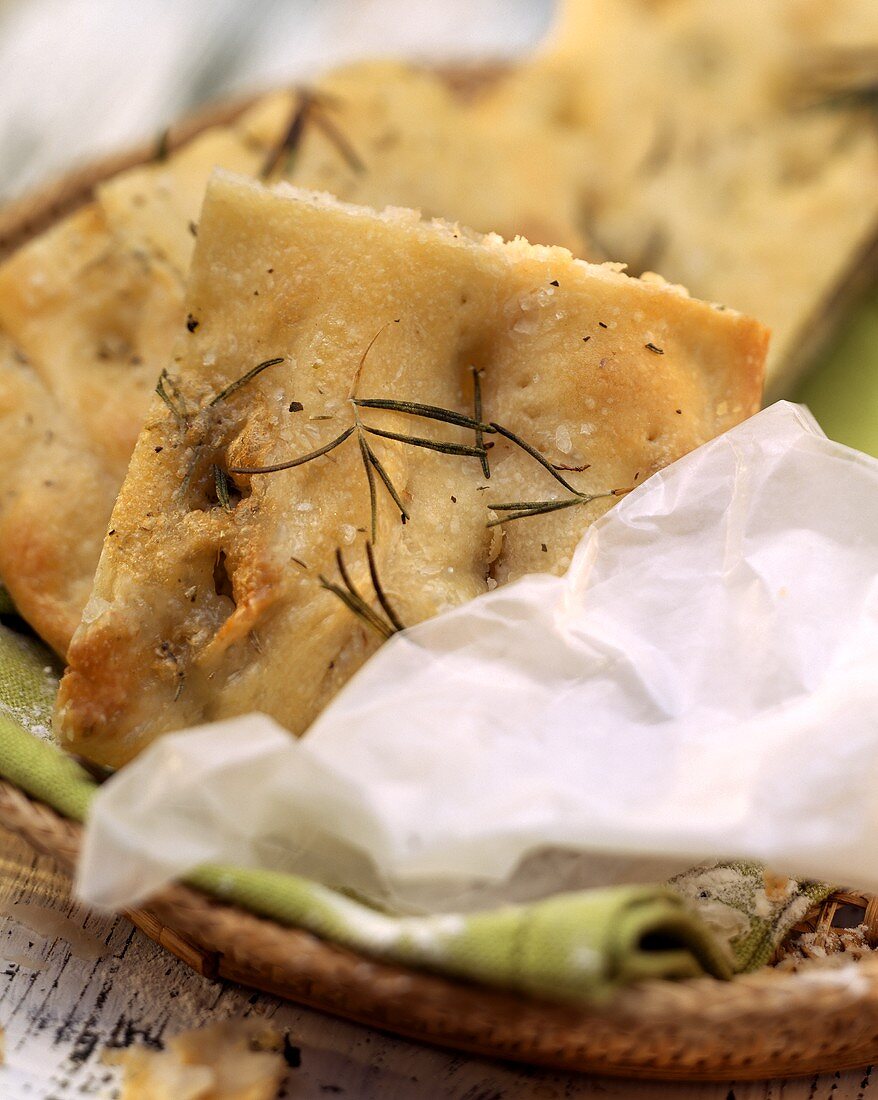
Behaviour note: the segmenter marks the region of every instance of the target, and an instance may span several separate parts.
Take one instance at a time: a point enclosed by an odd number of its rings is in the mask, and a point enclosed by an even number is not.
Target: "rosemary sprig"
[[[231,467],[229,473],[250,475],[267,474],[295,468],[327,454],[344,443],[356,431],[369,491],[371,522],[371,536],[373,543],[377,538],[377,491],[375,477],[376,472],[399,511],[402,521],[406,522],[410,517],[387,471],[365,437],[365,433],[372,430],[362,424],[359,415],[359,400],[356,396],[356,388],[367,356],[378,337],[392,321],[388,321],[375,335],[369,343],[359,361],[355,372],[349,397],[353,405],[354,423],[328,443],[306,454],[284,462],[258,467]],[[260,364],[225,389],[210,402],[211,406],[225,398],[265,369],[284,360],[272,359]],[[365,405],[375,407],[384,406],[366,401]],[[424,445],[419,440],[412,438],[413,445]],[[435,410],[450,416],[456,415],[444,410]],[[426,409],[433,407],[421,406]],[[434,449],[440,449],[438,444]]]
[[[156,384],[155,391],[169,409],[181,428],[188,423],[189,416],[184,397],[166,369],[163,369]]]
[[[327,101],[319,98],[312,101],[312,108],[311,117],[314,124],[320,129],[352,171],[357,174],[363,174],[367,170],[365,165],[347,138],[326,112]]]
[[[381,479],[387,490],[400,512],[400,516],[403,523],[409,522],[410,516],[404,505],[387,472],[366,440],[360,436],[362,446],[365,450],[366,457]]]
[[[365,172],[365,166],[347,138],[328,115],[326,110],[333,105],[328,98],[304,87],[297,90],[296,101],[288,128],[277,145],[271,150],[262,167],[260,177],[266,181],[282,164],[284,174],[291,174],[308,122],[312,123],[319,128],[351,170],[358,174]]]
[[[356,425],[352,425],[330,442],[311,452],[288,461],[271,465],[258,467],[230,467],[229,473],[253,475],[272,473],[293,468],[307,463],[328,453],[345,442],[356,430]]]
[[[292,163],[299,148],[311,108],[311,93],[304,89],[298,89],[295,106],[287,129],[278,143],[269,153],[260,171],[261,180],[267,180],[283,162],[287,171],[292,167]]]
[[[483,434],[486,429],[482,425],[482,401],[480,371],[474,366],[472,370],[474,393],[474,418],[478,425],[475,429],[475,440],[477,448],[484,448]],[[482,473],[485,479],[490,479],[490,469],[487,452],[481,458]]]
[[[275,357],[262,362],[228,385],[210,400],[208,407],[214,407],[225,400],[268,368],[284,362],[284,357]]]
[[[167,370],[163,369],[159,377],[155,390],[174,416],[179,426],[184,427],[189,423],[189,415],[184,397]],[[206,408],[213,408],[225,400],[268,368],[284,362],[284,357],[276,357],[260,363],[217,393],[207,404]]]
[[[336,550],[335,556],[337,565],[342,581],[341,585],[330,581],[323,575],[318,576],[321,586],[341,600],[347,608],[369,627],[379,633],[385,640],[405,628],[401,621],[389,602],[378,577],[371,545],[367,542],[367,554],[370,575],[378,601],[387,616],[387,620],[383,619],[366,601],[354,584],[349,574],[340,549]]]
[[[536,448],[514,432],[495,421],[484,423],[479,371],[473,367],[473,416],[430,404],[385,398],[360,398],[357,391],[368,354],[383,331],[396,320],[387,322],[375,333],[360,358],[353,376],[349,397],[355,422],[322,447],[286,461],[269,465],[230,467],[227,473],[214,465],[213,470],[218,500],[225,510],[231,510],[229,474],[260,475],[292,469],[326,455],[344,444],[355,432],[367,482],[370,506],[370,548],[377,540],[377,518],[378,496],[376,474],[398,510],[403,524],[411,518],[387,470],[369,442],[370,436],[455,456],[479,458],[486,479],[491,477],[487,454],[492,443],[485,443],[484,434],[498,434],[509,440],[545,469],[570,495],[559,499],[531,500],[488,505],[503,515],[486,523],[489,528],[515,520],[549,513],[590,503],[595,500],[619,495],[629,490],[618,490],[597,494],[582,493],[567,481],[559,471],[583,472],[589,465],[554,464]],[[475,446],[427,438],[379,428],[363,423],[360,414],[365,409],[383,410],[427,419],[471,430],[475,433]],[[283,357],[263,361],[218,393],[209,403],[210,408],[226,399],[268,367],[283,362]],[[327,581],[325,585],[363,617],[362,598],[352,585],[341,561],[339,568],[344,584],[342,588]],[[178,418],[187,416],[182,397],[164,373],[159,383],[161,395]],[[166,380],[173,389],[169,394],[164,384]],[[384,598],[375,585],[380,603]],[[388,613],[389,622],[394,625],[393,616]]]
[[[509,503],[489,504],[488,507],[493,511],[510,513],[490,521],[485,525],[489,528],[515,520],[545,514],[572,507],[588,504],[596,500],[619,496],[631,490],[611,490],[607,492],[595,494],[576,493],[571,497],[538,501],[526,501]]]

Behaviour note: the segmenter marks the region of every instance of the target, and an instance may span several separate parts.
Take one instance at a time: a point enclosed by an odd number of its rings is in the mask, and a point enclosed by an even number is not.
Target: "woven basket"
[[[859,1067],[878,1059],[878,952],[872,957],[865,945],[878,942],[878,900],[839,892],[801,923],[799,940],[784,950],[781,963],[727,983],[706,978],[681,982],[649,982],[627,988],[599,1011],[571,1008],[509,995],[405,968],[378,963],[296,929],[285,928],[182,886],[173,886],[154,898],[149,907],[126,915],[151,938],[207,978],[232,980],[362,1023],[422,1041],[489,1056],[554,1067],[623,1076],[678,1080],[741,1080],[817,1073]],[[97,182],[153,156],[154,144],[102,160],[0,210],[0,258],[88,200]],[[70,870],[75,866],[82,828],[0,779],[0,823]],[[173,148],[207,126],[234,118],[252,99],[215,106],[173,128],[169,143]],[[830,951],[847,951],[852,961],[837,971],[808,959]],[[449,82],[465,96],[475,82],[471,73],[447,73]]]

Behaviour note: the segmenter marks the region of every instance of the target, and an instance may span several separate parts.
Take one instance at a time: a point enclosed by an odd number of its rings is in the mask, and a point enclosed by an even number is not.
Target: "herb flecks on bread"
[[[573,223],[574,201],[551,145],[515,117],[498,127],[463,104],[438,76],[409,66],[383,62],[352,65],[327,75],[312,93],[287,91],[267,95],[229,125],[211,127],[175,151],[113,177],[97,187],[95,201],[22,248],[0,268],[0,331],[19,357],[0,356],[0,433],[3,437],[7,489],[0,495],[0,576],[31,625],[63,655],[87,599],[116,491],[122,480],[158,374],[168,364],[175,337],[187,320],[182,291],[198,229],[197,222],[208,176],[216,165],[255,177],[288,178],[362,203],[407,205],[487,231],[517,234],[581,249],[583,241]]]
[[[624,490],[758,409],[767,333],[757,322],[697,301],[660,280],[633,280],[615,268],[576,261],[567,250],[478,235],[395,208],[378,212],[282,185],[274,190],[220,173],[209,186],[199,226],[185,306],[188,317],[122,487],[82,625],[75,635],[60,696],[57,729],[64,746],[107,764],[122,764],[163,731],[259,709],[300,734],[384,637],[332,589],[353,590],[387,623],[374,580],[401,623],[412,625],[527,572],[564,570],[583,531]],[[576,503],[528,514],[527,502],[569,501]],[[365,440],[387,478],[363,455]],[[480,383],[480,413],[476,416],[475,371]]]

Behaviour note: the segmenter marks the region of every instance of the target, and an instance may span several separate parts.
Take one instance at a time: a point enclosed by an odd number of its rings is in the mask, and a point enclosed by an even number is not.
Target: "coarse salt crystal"
[[[560,424],[555,431],[555,444],[558,450],[565,454],[569,454],[572,449],[572,444],[570,432],[566,425]]]

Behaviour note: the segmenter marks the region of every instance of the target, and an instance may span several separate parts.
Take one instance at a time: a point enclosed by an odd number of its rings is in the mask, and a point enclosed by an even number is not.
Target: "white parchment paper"
[[[705,858],[751,857],[780,871],[878,890],[878,461],[827,440],[805,409],[781,402],[655,475],[588,530],[565,577],[530,576],[397,636],[377,653],[298,743],[264,716],[251,716],[162,738],[100,790],[86,833],[78,890],[89,902],[117,907],[136,903],[166,881],[207,859],[295,870],[409,905],[444,906],[496,897],[549,892],[572,884],[655,879]]]

